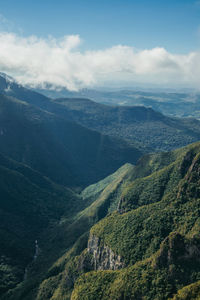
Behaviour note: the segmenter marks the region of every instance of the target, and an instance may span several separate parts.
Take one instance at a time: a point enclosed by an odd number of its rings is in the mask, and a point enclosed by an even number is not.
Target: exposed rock
[[[93,270],[117,270],[122,268],[126,266],[125,265],[120,255],[115,254],[109,247],[102,244],[101,245],[101,240],[100,238],[93,235],[90,235],[90,237],[88,241],[88,246],[87,250],[90,255],[91,253],[92,259]]]
[[[123,207],[123,203],[124,199],[125,198],[121,197],[118,203],[117,209],[118,213],[122,214],[126,211],[125,210]]]

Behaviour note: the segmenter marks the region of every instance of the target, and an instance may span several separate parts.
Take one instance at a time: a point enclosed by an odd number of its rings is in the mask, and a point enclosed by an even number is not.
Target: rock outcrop
[[[94,270],[117,270],[122,268],[125,267],[123,260],[120,255],[115,254],[109,247],[101,243],[101,239],[98,237],[91,234],[88,241],[88,246],[87,250],[88,252],[91,256],[91,263],[93,267]]]

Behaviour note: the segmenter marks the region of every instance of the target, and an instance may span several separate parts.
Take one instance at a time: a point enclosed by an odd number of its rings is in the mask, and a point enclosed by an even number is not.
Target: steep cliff
[[[92,265],[94,270],[117,270],[123,268],[125,265],[121,256],[116,254],[107,246],[101,243],[101,239],[92,234],[91,234],[88,241],[88,246],[87,250],[90,255],[91,253],[92,258],[91,261],[91,265]]]

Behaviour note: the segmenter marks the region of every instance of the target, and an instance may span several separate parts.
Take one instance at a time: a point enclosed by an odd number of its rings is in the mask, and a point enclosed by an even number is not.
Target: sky
[[[55,88],[62,87],[72,90],[88,87],[104,86],[109,85],[118,86],[135,85],[133,84],[169,86],[199,87],[200,75],[200,1],[186,0],[82,0],[33,0],[7,0],[0,3],[0,71],[4,72],[15,77],[21,83],[36,87],[50,85]]]

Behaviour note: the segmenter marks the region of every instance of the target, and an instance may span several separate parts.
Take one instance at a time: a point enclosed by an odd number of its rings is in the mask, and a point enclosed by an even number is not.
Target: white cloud
[[[79,35],[66,36],[60,39],[56,39],[52,37],[45,39],[39,38],[35,36],[23,37],[13,33],[2,33],[0,35],[0,70],[14,76],[20,83],[35,86],[44,86],[47,84],[57,87],[65,87],[69,89],[74,90],[84,87],[89,87],[101,84],[111,80],[115,83],[120,82],[135,82],[165,84],[183,84],[191,86],[195,86],[199,85],[200,75],[200,52],[193,52],[186,55],[181,55],[170,53],[161,47],[150,49],[140,50],[127,46],[118,45],[104,50],[80,52],[79,48],[81,41]]]

